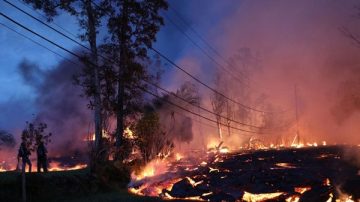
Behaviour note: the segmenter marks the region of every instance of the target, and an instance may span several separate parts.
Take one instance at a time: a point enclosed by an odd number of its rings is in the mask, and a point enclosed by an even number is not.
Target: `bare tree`
[[[218,129],[218,134],[221,141],[223,137],[221,125],[222,125],[222,114],[223,114],[226,107],[226,102],[227,102],[225,97],[215,92],[211,97],[210,100],[211,98],[212,109],[215,115],[216,120]],[[215,78],[215,83],[219,89],[220,86],[221,88],[220,81],[221,83],[220,78],[221,80],[220,74],[217,74]]]

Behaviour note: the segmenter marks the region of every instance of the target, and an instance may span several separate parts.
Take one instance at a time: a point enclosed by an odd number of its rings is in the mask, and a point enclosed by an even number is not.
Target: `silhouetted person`
[[[26,165],[27,163],[29,167],[29,172],[31,172],[31,168],[32,166],[31,162],[29,158],[29,156],[31,153],[28,149],[27,147],[24,139],[22,139],[22,142],[19,149],[18,154],[18,158],[22,158],[22,170],[25,171]]]
[[[39,140],[38,139],[37,156],[37,172],[41,172],[41,167],[43,170],[43,172],[48,172],[47,167],[47,150],[45,146],[44,145],[43,141]]]

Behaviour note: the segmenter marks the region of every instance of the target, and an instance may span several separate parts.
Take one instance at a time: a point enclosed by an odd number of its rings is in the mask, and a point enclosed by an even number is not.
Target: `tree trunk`
[[[220,140],[222,140],[223,136],[222,138],[222,133],[220,121],[219,120],[217,124],[218,126],[218,132]]]
[[[229,121],[227,125],[228,129],[228,135],[230,138],[231,134],[231,128],[230,123]]]
[[[85,0],[85,5],[88,19],[87,24],[88,22],[88,41],[90,45],[91,51],[91,61],[94,65],[93,66],[93,72],[92,79],[94,87],[95,92],[93,97],[94,103],[94,111],[95,133],[95,146],[94,144],[95,150],[95,161],[97,158],[98,153],[101,149],[102,141],[102,121],[101,108],[100,83],[99,74],[98,59],[96,34],[96,20],[94,15],[94,11],[92,5],[91,0]]]
[[[124,130],[124,105],[124,90],[125,92],[123,76],[128,64],[127,51],[127,34],[126,36],[127,30],[128,19],[127,12],[128,14],[127,7],[127,3],[125,0],[123,4],[123,9],[121,23],[121,28],[120,33],[118,33],[119,42],[120,48],[120,57],[119,61],[118,80],[118,84],[117,105],[117,119],[116,140],[116,145],[118,152],[120,148],[120,147],[122,143],[122,138]],[[115,156],[119,157],[119,153]]]

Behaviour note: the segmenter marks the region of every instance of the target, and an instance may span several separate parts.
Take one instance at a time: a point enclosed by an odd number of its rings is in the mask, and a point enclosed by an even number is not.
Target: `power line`
[[[222,93],[211,87],[199,79],[188,72],[186,70],[175,63],[156,49],[152,47],[149,48],[152,50],[163,58],[167,61],[172,65],[179,69],[193,79],[204,86],[212,91],[217,94],[229,100],[234,103],[235,103],[244,108],[250,110],[263,113],[272,114],[278,113],[282,113],[283,112],[278,112],[266,111],[254,108],[243,104],[235,100],[228,97]]]
[[[61,49],[80,59],[82,57],[65,48],[52,41],[41,35],[30,29],[18,22],[9,17],[1,12],[0,11],[0,15],[4,17],[13,23],[19,26],[37,36],[48,42]],[[209,121],[216,123],[218,123],[218,122],[214,120],[197,113],[193,112],[192,111],[185,108],[167,100],[165,100],[159,96],[147,90],[142,87],[138,86],[136,86],[136,87],[145,92],[158,98],[162,99],[166,102],[183,110],[192,114],[200,117]],[[246,132],[259,134],[261,133],[259,132],[258,132],[247,130],[231,126],[230,128],[241,131]],[[90,62],[90,64],[94,65],[94,64]],[[262,133],[260,134],[265,134],[266,133]],[[31,40],[31,41],[35,42],[32,40]],[[36,43],[36,44],[40,45],[37,43]],[[220,124],[224,125],[221,123],[220,123]]]
[[[52,41],[46,38],[32,30],[23,25],[9,17],[1,12],[0,11],[0,15],[7,19],[13,23],[19,26],[35,35],[48,42],[61,49],[78,58],[81,59],[82,57],[78,55],[75,53],[74,53]]]
[[[219,67],[229,75],[239,82],[240,83],[249,88],[250,87],[249,84],[248,84],[244,82],[239,78],[232,73],[224,66],[217,61],[209,54],[198,44],[183,30],[168,16],[165,14],[166,19],[172,23],[188,40],[192,43],[207,57],[215,64]]]
[[[229,120],[233,122],[238,124],[255,128],[262,129],[264,129],[261,127],[252,125],[241,122],[236,121],[232,119],[221,115],[222,114],[217,114],[203,107],[196,105],[185,99],[172,92],[169,91],[158,85],[151,82],[145,80],[145,82],[146,82],[167,93],[172,95],[181,100],[193,106],[198,107],[198,108],[203,110],[216,116],[218,116],[227,120]]]
[[[20,3],[28,8],[32,10],[45,19],[48,20],[48,17],[47,17],[41,13],[34,9],[26,3],[21,0],[16,0]],[[60,25],[53,21],[50,22],[68,34],[75,38],[77,37],[76,35],[72,33],[68,30],[60,26]]]
[[[221,59],[228,65],[231,67],[233,67],[233,65],[221,54],[203,37],[202,37],[200,33],[195,30],[184,18],[176,9],[169,5],[169,7],[176,15],[193,33],[217,56]],[[241,73],[243,72],[239,72],[242,76],[249,80],[251,79],[247,76],[248,75]]]
[[[228,59],[224,59],[226,58],[210,44],[198,31],[196,31],[194,27],[190,25],[190,23],[173,7],[169,5],[169,7],[183,23],[184,24],[208,47],[211,51],[229,66],[236,70],[233,65],[233,64],[230,63]],[[165,14],[165,15],[170,22],[182,33],[196,46],[204,52],[204,54],[209,55],[203,48],[197,44],[196,43],[190,36],[171,20],[171,18]],[[254,81],[249,78],[249,76],[240,71],[238,73],[250,82],[255,83]],[[250,88],[250,85],[242,82],[246,87]],[[229,75],[233,77],[236,79],[235,75],[231,74]],[[284,110],[280,112],[285,112],[290,110]],[[212,59],[214,58],[210,56],[212,61],[216,59]],[[237,79],[240,83],[241,81]],[[221,66],[225,68],[223,65]],[[259,90],[255,90],[258,91],[259,93]]]
[[[185,111],[194,115],[198,116],[211,122],[218,123],[217,121],[209,118],[197,113],[187,109],[170,101],[163,98],[158,95],[147,90],[142,87],[137,86],[139,87],[138,88],[151,95],[158,98],[163,100],[164,101],[181,109],[184,111]],[[268,133],[264,133],[252,131],[239,128],[231,126],[229,127],[232,129],[239,130],[239,131],[251,133],[262,134],[266,134]],[[219,124],[223,125],[225,124],[221,123]]]
[[[241,103],[235,100],[230,98],[222,93],[216,90],[200,80],[175,63],[163,54],[158,50],[152,47],[148,47],[171,64],[182,71],[183,72],[196,81],[212,91],[217,94],[237,104],[243,108],[254,111],[264,113],[271,114],[280,113],[282,112],[276,112],[266,111],[254,108]],[[93,1],[91,1],[92,3],[93,4],[99,8],[101,8],[98,4]],[[110,13],[106,12],[111,17],[109,14]]]
[[[90,51],[91,51],[90,48],[89,48],[84,45],[80,43],[76,40],[59,31],[46,23],[37,18],[24,10],[13,4],[7,0],[2,0],[6,3],[20,11],[28,16],[33,19],[42,24],[46,26],[57,33],[68,39],[82,47]]]
[[[19,10],[27,15],[33,19],[34,19],[44,25],[48,27],[52,30],[55,31],[61,35],[66,37],[70,39],[76,43],[80,45],[81,45],[80,43],[75,40],[68,37],[63,33],[61,31],[57,30],[46,23],[37,18],[30,14],[17,7],[10,3],[6,0],[3,1],[5,1],[11,5],[15,8]],[[259,128],[261,127],[251,125],[249,124],[243,123],[233,120],[230,121],[236,122],[242,125],[250,126],[251,127]],[[113,60],[101,55],[101,57],[107,60],[114,62]],[[89,48],[82,46],[85,48],[89,50],[90,52]],[[143,81],[148,82],[150,82],[143,79],[142,79]],[[69,51],[62,48],[64,50],[68,52],[70,52]],[[30,31],[33,33],[35,33],[31,31],[32,30],[27,30]],[[207,111],[211,111],[206,109],[205,109]],[[216,115],[218,114],[212,113]],[[42,36],[37,35],[40,37]],[[227,118],[226,118],[226,119],[230,120]],[[80,56],[75,56],[78,57]],[[59,47],[58,45],[57,47]]]
[[[67,58],[56,52],[36,41],[17,31],[2,23],[0,23],[0,25],[1,25],[10,30],[25,38],[42,47],[49,51],[66,60],[69,62],[70,62],[76,65],[80,65],[80,64],[73,61]]]

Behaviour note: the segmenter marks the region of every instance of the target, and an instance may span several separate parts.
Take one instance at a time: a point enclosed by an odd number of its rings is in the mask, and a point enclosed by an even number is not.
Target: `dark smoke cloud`
[[[18,68],[21,75],[23,79],[24,83],[25,83],[32,86],[38,87],[43,81],[44,75],[44,71],[40,68],[38,64],[30,62],[29,60],[25,59],[19,64]]]
[[[81,96],[81,87],[74,85],[73,76],[77,74],[81,71],[81,67],[67,61],[62,61],[55,67],[50,70],[40,70],[37,65],[26,60],[23,60],[19,66],[20,72],[25,83],[33,87],[36,95],[35,103],[37,110],[35,117],[35,121],[40,122],[44,122],[48,124],[48,132],[53,132],[51,147],[58,153],[67,152],[72,149],[77,149],[82,146],[87,146],[83,140],[83,139],[89,132],[91,120],[91,111],[87,107],[87,100]]]
[[[6,131],[2,130],[0,130],[0,150],[6,148],[4,149],[14,148],[14,147],[16,143],[14,136]]]

